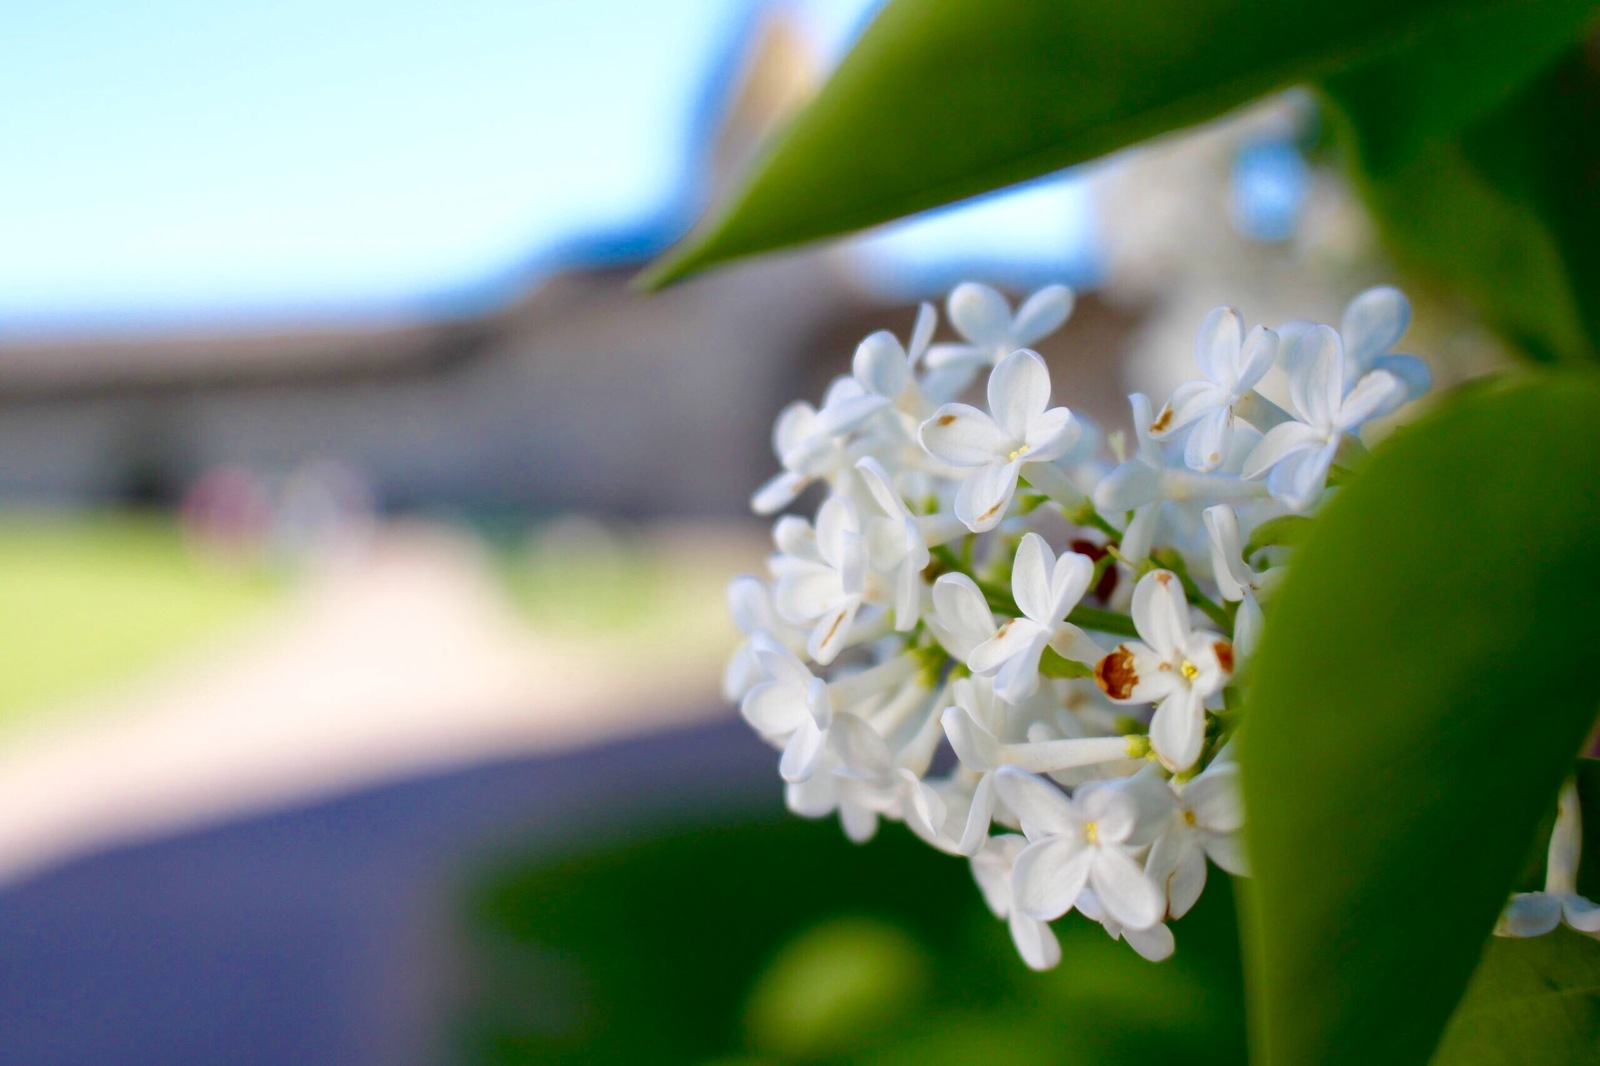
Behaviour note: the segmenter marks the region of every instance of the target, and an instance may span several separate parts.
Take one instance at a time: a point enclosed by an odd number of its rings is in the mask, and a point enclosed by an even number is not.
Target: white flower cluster
[[[1227,746],[1240,685],[1295,524],[1324,497],[1339,460],[1360,452],[1360,428],[1428,388],[1421,361],[1389,352],[1410,321],[1407,300],[1393,288],[1370,289],[1351,302],[1339,329],[1304,322],[1247,331],[1237,311],[1219,307],[1202,323],[1195,352],[1201,377],[1181,385],[1157,414],[1143,395],[1132,395],[1134,443],[1114,434],[1104,455],[1094,426],[1052,402],[1049,372],[1030,344],[1059,328],[1073,309],[1070,290],[1049,286],[1013,309],[994,289],[967,282],[951,292],[946,310],[960,342],[935,344],[935,308],[923,304],[907,346],[885,331],[868,336],[818,408],[798,402],[781,412],[773,436],[782,471],[753,497],[759,514],[785,511],[812,485],[824,487],[814,521],[790,513],[776,519],[769,580],[741,576],[730,587],[731,612],[747,639],[728,666],[724,688],[750,724],[778,749],[790,809],[809,818],[837,812],[851,840],[868,840],[881,818],[899,819],[935,848],[969,858],[980,889],[1030,967],[1051,968],[1061,953],[1048,922],[1076,909],[1153,960],[1174,950],[1167,921],[1184,915],[1204,889],[1208,858],[1230,873],[1243,874],[1237,772]],[[1256,390],[1275,366],[1287,377],[1288,411]],[[958,401],[986,370],[986,410]]]

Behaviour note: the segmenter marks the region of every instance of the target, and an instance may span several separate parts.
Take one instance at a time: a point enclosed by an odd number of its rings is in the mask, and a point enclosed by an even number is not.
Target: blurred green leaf
[[[1168,1061],[1235,1066],[1244,1056],[1242,988],[1230,882],[1216,873],[1196,908],[1174,925],[1179,952],[1165,963],[1151,964],[1077,914],[1055,923],[1065,958],[1050,974],[1032,973],[1019,961],[1004,924],[986,910],[966,862],[938,853],[898,826],[889,826],[866,848],[848,844],[835,823],[725,812],[720,823],[658,828],[650,839],[606,840],[581,853],[536,855],[485,873],[467,903],[460,966],[460,1038],[452,1061],[487,1063],[595,1063],[816,1062],[859,1064],[1070,1066]],[[806,988],[808,981],[837,982],[837,965],[859,954],[875,959],[866,992],[878,1003],[877,1017],[842,1018],[836,988]],[[833,1003],[824,1011],[772,1002],[774,996]],[[886,987],[896,974],[913,977],[905,988]],[[823,1037],[802,1048],[794,1036]]]
[[[1435,144],[1450,138],[1482,114],[1500,107],[1522,86],[1574,44],[1595,23],[1600,6],[1595,0],[1567,0],[1559,3],[1528,4],[1477,11],[1454,20],[1442,20],[1400,52],[1333,74],[1324,80],[1321,88],[1346,112],[1360,117],[1359,137],[1353,147],[1364,174],[1379,177],[1390,175]]]
[[[1593,55],[1577,47],[1509,95],[1496,108],[1440,138],[1419,135],[1420,125],[1431,120],[1434,129],[1453,129],[1440,113],[1421,102],[1430,93],[1462,92],[1473,101],[1484,95],[1459,76],[1462,59],[1450,55],[1446,72],[1424,68],[1409,79],[1401,69],[1364,82],[1351,77],[1329,84],[1329,95],[1347,153],[1357,164],[1355,177],[1395,258],[1404,268],[1464,295],[1492,325],[1532,356],[1543,361],[1590,361],[1600,350],[1600,160],[1600,79]],[[1540,45],[1555,40],[1548,18]],[[1416,106],[1391,107],[1393,95]],[[1443,107],[1450,116],[1463,117],[1459,108]],[[1537,47],[1528,58],[1545,56]]]
[[[1212,116],[1275,89],[1322,76],[1429,39],[1450,23],[1500,13],[1517,33],[1525,18],[1543,24],[1571,7],[1571,0],[1351,0],[1333,5],[1301,0],[1129,0],[1113,4],[1076,0],[1024,0],[1000,5],[976,0],[895,0],[878,16],[815,101],[799,115],[757,166],[743,189],[641,280],[659,286],[717,262],[847,232],[1043,175]]]
[[[1600,1061],[1600,942],[1562,927],[1547,936],[1527,939],[1492,938],[1433,1060],[1434,1066],[1563,1066]]]
[[[1600,676],[1593,671],[1594,612],[1600,581],[1600,378],[1566,374],[1478,386],[1377,448],[1359,477],[1331,502],[1297,556],[1264,635],[1239,741],[1254,878],[1246,912],[1256,1050],[1266,1064],[1425,1061],[1462,991],[1526,853],[1528,842],[1600,707]]]

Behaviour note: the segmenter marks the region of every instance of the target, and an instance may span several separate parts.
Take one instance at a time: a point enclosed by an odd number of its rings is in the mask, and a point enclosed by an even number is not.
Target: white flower
[[[888,471],[875,459],[869,457],[858,461],[857,468],[873,499],[885,516],[869,522],[867,534],[870,560],[874,569],[890,575],[895,609],[895,627],[903,632],[912,629],[920,617],[922,601],[922,573],[929,565],[930,549],[964,533],[964,526],[947,515],[913,515],[894,486]]]
[[[1098,661],[1104,651],[1080,628],[1065,619],[1086,593],[1094,575],[1094,562],[1085,555],[1069,552],[1057,558],[1039,534],[1030,532],[1021,539],[1012,572],[1013,596],[1024,617],[1006,621],[991,638],[972,650],[966,662],[975,674],[994,677],[996,692],[1009,703],[1019,703],[1038,688],[1038,667],[1043,651],[1049,646],[1068,659],[1084,662]]]
[[[1074,303],[1073,293],[1065,286],[1053,285],[1042,288],[1023,301],[1014,317],[1005,298],[992,287],[969,281],[959,285],[952,291],[947,303],[949,321],[967,343],[934,345],[928,352],[927,363],[932,368],[975,368],[995,364],[1015,350],[1028,347],[1057,330],[1070,316]]]
[[[1124,940],[1149,962],[1160,962],[1171,956],[1175,948],[1175,940],[1169,927],[1163,922],[1158,922],[1143,930],[1127,928],[1106,913],[1092,890],[1085,890],[1078,900],[1078,909],[1088,918],[1101,924],[1113,940]]]
[[[1242,541],[1237,516],[1233,509],[1222,504],[1207,508],[1203,515],[1211,546],[1214,578],[1224,599],[1241,603],[1235,618],[1234,647],[1237,659],[1248,660],[1253,654],[1265,619],[1258,599],[1274,584],[1281,574],[1282,567],[1271,567],[1263,571],[1255,571],[1242,558]]]
[[[1005,357],[994,369],[988,381],[989,414],[965,404],[946,404],[921,426],[919,435],[923,446],[932,457],[956,467],[971,468],[956,496],[955,513],[974,533],[991,529],[1001,521],[1015,491],[1022,466],[1032,463],[1047,463],[1065,454],[1076,440],[1078,429],[1066,407],[1049,408],[1050,388],[1048,369],[1034,351],[1018,350]]]
[[[1393,347],[1405,333],[1410,323],[1411,311],[1408,299],[1396,288],[1383,286],[1369,289],[1357,295],[1347,306],[1342,316],[1340,330],[1346,350],[1346,387],[1353,385],[1356,379],[1374,369],[1384,370],[1394,375],[1404,386],[1404,397],[1395,401],[1395,406],[1407,399],[1416,400],[1431,388],[1431,374],[1426,364],[1415,356],[1390,353]]]
[[[926,622],[942,646],[956,659],[965,662],[975,649],[995,636],[998,626],[983,594],[971,577],[962,572],[942,574],[934,583],[932,594],[935,614]]]
[[[1062,959],[1059,942],[1047,923],[1024,914],[1013,903],[1012,873],[1018,856],[1028,845],[1025,838],[1014,834],[1005,834],[989,838],[971,861],[972,872],[988,907],[996,917],[1006,920],[1020,956],[1030,968],[1041,971],[1053,968]]]
[[[1186,596],[1175,574],[1158,569],[1144,576],[1135,589],[1132,601],[1132,620],[1142,640],[1122,644],[1096,665],[1095,680],[1110,699],[1119,703],[1157,703],[1148,738],[1155,753],[1166,767],[1176,773],[1190,768],[1200,756],[1205,732],[1205,699],[1221,690],[1233,671],[1232,645],[1212,632],[1192,630]]]
[[[793,630],[778,617],[772,604],[770,592],[766,584],[752,575],[740,575],[731,582],[727,591],[729,613],[737,629],[748,638],[753,638],[758,634],[766,634],[795,652],[803,644],[792,639]],[[724,672],[722,686],[724,699],[736,703],[765,676],[755,656],[753,639],[748,639],[739,644],[731,655]]]
[[[792,403],[780,413],[773,430],[773,445],[783,470],[760,488],[752,498],[752,509],[759,514],[772,514],[786,507],[811,484],[820,479],[833,479],[849,468],[852,461],[843,436],[887,407],[889,402],[881,397],[868,394],[854,378],[840,377],[830,386],[821,412],[802,400]]]
[[[855,510],[844,497],[836,495],[825,501],[818,513],[815,535],[816,558],[786,555],[777,556],[769,563],[776,579],[774,600],[778,615],[794,624],[815,623],[806,647],[809,654],[819,664],[831,663],[846,643],[857,612],[867,593],[867,547]]]
[[[1580,801],[1574,780],[1570,779],[1563,785],[1558,801],[1557,815],[1548,850],[1545,889],[1541,892],[1519,893],[1512,896],[1494,929],[1496,935],[1507,937],[1532,937],[1550,932],[1563,922],[1576,931],[1600,938],[1600,906],[1578,894],[1577,881],[1582,833]]]
[[[996,794],[1019,819],[1030,844],[1018,855],[1012,873],[1014,907],[1025,915],[1045,922],[1061,916],[1076,905],[1085,888],[1091,889],[1104,912],[1126,928],[1147,929],[1161,920],[1165,904],[1158,886],[1146,875],[1137,856],[1147,841],[1140,840],[1139,803],[1127,788],[1106,781],[1082,785],[1070,799],[1047,780],[1010,767],[996,772]]]
[[[1201,326],[1196,343],[1196,360],[1205,378],[1180,385],[1149,427],[1153,439],[1165,440],[1188,428],[1184,462],[1197,471],[1217,470],[1229,452],[1239,405],[1277,360],[1278,335],[1258,325],[1245,337],[1242,320],[1234,309],[1220,306],[1210,313]]]
[[[947,708],[942,715],[942,722],[952,747],[964,766],[973,771],[988,772],[1007,766],[1042,774],[1143,758],[1147,745],[1142,737],[1107,736],[1025,741],[1017,743],[1004,743],[969,710],[958,705]]]
[[[837,811],[847,837],[857,843],[865,843],[875,834],[880,816],[894,813],[899,803],[898,782],[892,771],[887,750],[870,726],[854,715],[839,714],[828,744],[820,756],[815,772],[805,780],[791,782],[786,786],[785,801],[789,809],[802,817],[820,818]],[[864,773],[862,767],[870,763],[873,770]],[[846,759],[856,760],[852,766]]]
[[[740,711],[749,724],[766,739],[784,746],[779,769],[784,781],[795,782],[805,780],[814,773],[822,754],[833,719],[832,707],[825,681],[814,676],[798,658],[769,637],[757,636],[752,642],[754,655],[769,680],[752,687],[741,702]]]
[[[1316,326],[1300,337],[1293,357],[1288,360],[1291,399],[1297,421],[1284,422],[1268,431],[1247,458],[1242,473],[1247,480],[1266,477],[1269,492],[1298,512],[1307,509],[1323,490],[1331,464],[1345,434],[1355,434],[1363,423],[1403,402],[1406,390],[1400,379],[1385,369],[1369,371],[1346,389],[1344,349],[1339,335],[1328,326]]]
[[[1180,508],[1202,507],[1219,502],[1263,496],[1264,490],[1260,485],[1234,477],[1217,474],[1199,473],[1169,465],[1159,444],[1148,433],[1152,422],[1149,399],[1140,393],[1129,396],[1137,442],[1136,453],[1111,471],[1096,487],[1092,496],[1096,508],[1106,515],[1133,512],[1121,539],[1121,552],[1129,561],[1147,558],[1159,531],[1163,509],[1168,503]],[[1245,434],[1236,434],[1236,440],[1244,440]]]
[[[1172,784],[1177,806],[1153,844],[1146,869],[1167,891],[1169,917],[1181,918],[1199,898],[1207,878],[1206,857],[1231,874],[1244,876],[1246,868],[1239,832],[1243,824],[1243,812],[1238,791],[1238,769],[1235,763],[1217,761],[1185,785]]]
[[[931,304],[923,303],[913,327],[909,347],[903,347],[894,334],[886,330],[880,330],[868,336],[858,346],[852,361],[852,374],[865,392],[882,398],[901,411],[919,418],[926,417],[927,401],[916,381],[915,370],[919,361],[924,357],[936,326],[936,314]]]
[[[908,826],[920,837],[938,849],[948,853],[972,856],[987,842],[994,808],[993,780],[991,774],[975,775],[959,771],[937,785],[931,784],[907,769],[900,769],[902,814]]]

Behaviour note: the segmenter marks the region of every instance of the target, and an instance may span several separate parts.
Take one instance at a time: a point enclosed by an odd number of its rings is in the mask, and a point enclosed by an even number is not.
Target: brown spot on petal
[[[845,618],[845,612],[841,611],[836,616],[832,624],[820,644],[822,646],[826,646],[834,637]]]
[[[1155,571],[1156,580],[1164,586],[1170,585],[1174,575],[1169,571]]]
[[[1002,509],[1006,501],[1001,501],[979,515],[977,521],[981,523],[992,517]]]
[[[1169,405],[1165,405],[1154,421],[1150,424],[1149,431],[1153,433],[1159,433],[1170,427],[1173,417],[1173,411]]]
[[[1095,680],[1100,689],[1114,700],[1128,700],[1139,679],[1135,669],[1133,653],[1124,646],[1119,646],[1112,653],[1100,660],[1095,669]]]
[[[957,420],[957,416],[953,414],[946,414],[938,417],[936,420],[937,425],[942,426],[947,426],[952,424]]]
[[[1226,641],[1219,640],[1214,643],[1213,648],[1221,668],[1226,672],[1231,674],[1234,670],[1235,662],[1234,653],[1230,643]]]
[[[1015,621],[1015,619],[1009,619],[998,629],[995,635],[995,639],[998,639],[1004,636],[1007,631],[1011,628]]]

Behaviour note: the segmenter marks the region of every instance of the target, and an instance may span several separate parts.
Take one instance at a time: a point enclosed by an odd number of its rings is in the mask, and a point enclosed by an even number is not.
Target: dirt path
[[[524,624],[472,541],[442,529],[415,527],[389,530],[363,559],[314,580],[272,615],[200,655],[38,730],[10,739],[0,757],[0,883],[110,843],[141,839],[413,773],[465,765],[481,759],[552,750],[681,723],[720,706],[715,687],[721,658],[733,637],[717,602],[706,604],[705,623],[671,640],[623,649],[607,642],[542,639]],[[706,551],[731,569],[758,557],[759,547],[741,537],[686,537],[686,550]]]

